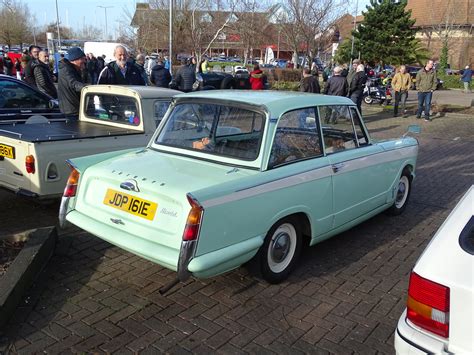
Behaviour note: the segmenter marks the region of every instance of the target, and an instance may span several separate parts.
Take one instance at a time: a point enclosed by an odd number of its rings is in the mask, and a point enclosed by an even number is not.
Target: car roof
[[[285,112],[304,107],[325,105],[356,105],[349,98],[338,96],[333,96],[318,94],[300,92],[264,90],[260,91],[244,90],[210,90],[206,91],[200,91],[191,93],[176,95],[176,101],[185,101],[191,99],[198,99],[217,100],[231,102],[237,104],[242,104],[260,106],[264,106],[271,112],[273,116],[278,116]]]

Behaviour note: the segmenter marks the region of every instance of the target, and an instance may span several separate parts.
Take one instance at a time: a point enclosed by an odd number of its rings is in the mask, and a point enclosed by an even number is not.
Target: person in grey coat
[[[80,104],[80,95],[82,88],[86,85],[82,78],[81,71],[85,69],[86,57],[83,51],[78,47],[73,47],[68,50],[68,59],[62,59],[59,64],[58,96],[60,111],[68,116],[78,117]]]
[[[336,66],[333,71],[333,75],[326,83],[323,93],[327,95],[337,96],[341,96],[345,97],[348,91],[348,87],[347,82],[345,77],[341,76],[342,69],[340,66]]]
[[[42,92],[50,96],[55,99],[59,98],[58,97],[57,92],[49,65],[49,54],[47,50],[41,50],[38,56],[38,60],[32,64],[32,69],[34,76],[37,88]]]

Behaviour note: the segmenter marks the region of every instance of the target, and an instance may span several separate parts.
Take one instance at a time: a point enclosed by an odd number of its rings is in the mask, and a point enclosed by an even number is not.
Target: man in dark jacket
[[[102,55],[97,57],[97,72],[98,74],[104,69],[105,65],[105,59],[104,61],[105,55]]]
[[[5,53],[4,62],[4,71],[5,75],[13,76],[13,63],[9,57]]]
[[[328,95],[337,96],[346,96],[347,92],[347,82],[345,77],[341,76],[342,69],[340,66],[336,66],[333,71],[333,77],[329,78],[325,86],[323,93]]]
[[[83,51],[78,47],[73,47],[68,50],[68,59],[63,59],[59,64],[59,71],[58,92],[59,104],[61,112],[68,116],[73,116],[77,118],[79,111],[81,90],[85,85],[80,72],[85,68],[86,57]]]
[[[99,75],[98,82],[100,84],[125,85],[146,85],[137,65],[131,61],[128,61],[128,54],[126,48],[121,45],[117,45],[114,50],[114,56],[116,60],[106,65]]]
[[[41,49],[40,47],[35,45],[31,45],[29,48],[29,54],[30,58],[24,69],[24,80],[29,84],[34,86],[36,85],[34,75],[32,68],[33,63],[37,61],[39,53]]]
[[[361,114],[361,107],[363,96],[363,92],[367,79],[367,77],[365,73],[365,69],[363,64],[358,64],[356,68],[356,72],[353,76],[349,88],[349,96],[352,101],[357,104],[358,109]]]
[[[169,70],[165,69],[163,61],[159,60],[156,65],[152,68],[150,78],[151,83],[158,87],[161,87],[168,88],[171,80],[171,76],[169,72]]]
[[[32,69],[34,74],[36,85],[40,91],[56,99],[57,99],[57,92],[52,76],[49,65],[49,53],[45,50],[41,50],[38,57],[38,61],[32,65]]]
[[[185,92],[191,92],[193,87],[194,82],[196,81],[196,77],[195,73],[194,68],[190,60],[187,60],[183,62],[183,64],[178,70],[174,81],[177,86],[178,90]]]
[[[300,83],[300,92],[320,93],[320,88],[319,83],[317,77],[314,76],[309,68],[304,68],[303,71],[303,78],[301,82]]]
[[[97,84],[98,72],[97,67],[98,69],[98,62],[93,53],[88,53],[88,60],[86,64],[86,67],[88,75],[88,79],[91,84]]]

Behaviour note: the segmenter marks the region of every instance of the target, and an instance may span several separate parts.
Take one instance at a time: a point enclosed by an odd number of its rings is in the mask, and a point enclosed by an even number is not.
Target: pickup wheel
[[[398,186],[394,203],[387,211],[388,214],[394,216],[399,215],[403,212],[406,207],[410,195],[411,189],[411,184],[412,178],[408,172],[404,171],[399,179]]]
[[[273,226],[267,234],[263,245],[260,251],[260,263],[262,276],[267,282],[275,284],[284,281],[289,275],[293,269],[298,259],[301,252],[302,242],[302,236],[300,227],[295,218],[288,217],[281,220]]]

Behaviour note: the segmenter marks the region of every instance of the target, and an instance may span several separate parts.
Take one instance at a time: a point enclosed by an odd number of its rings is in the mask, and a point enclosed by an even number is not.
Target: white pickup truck
[[[0,186],[15,192],[20,195],[43,199],[60,197],[64,189],[70,170],[66,163],[66,159],[139,147],[147,144],[167,109],[173,96],[180,92],[174,90],[151,87],[96,85],[85,87],[81,93],[81,105],[79,119],[62,122],[51,122],[43,117],[33,116],[24,124],[0,125]]]

